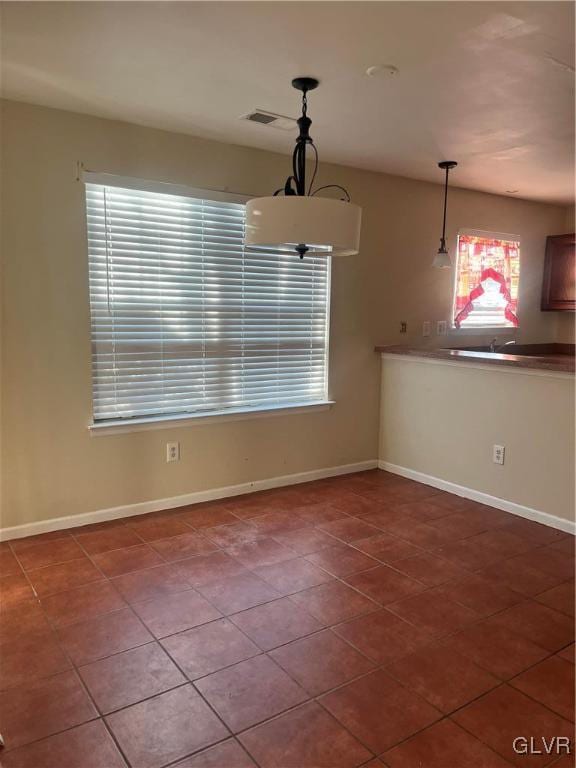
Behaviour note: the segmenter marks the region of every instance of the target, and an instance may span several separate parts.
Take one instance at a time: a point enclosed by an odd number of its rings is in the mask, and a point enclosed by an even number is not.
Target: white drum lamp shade
[[[246,222],[245,241],[246,245],[270,248],[275,250],[294,251],[299,246],[306,246],[306,253],[320,255],[345,256],[358,254],[359,248],[361,221],[361,208],[353,203],[342,200],[310,196],[284,195],[251,199],[246,206]]]

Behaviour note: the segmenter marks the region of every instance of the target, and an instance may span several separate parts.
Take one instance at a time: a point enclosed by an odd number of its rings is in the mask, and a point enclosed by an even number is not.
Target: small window
[[[202,191],[173,188],[145,183],[139,188],[106,179],[106,183],[86,183],[86,195],[93,359],[93,412],[95,422],[162,417],[166,418],[316,404],[327,399],[327,366],[330,257],[309,256],[302,260],[291,254],[244,248],[245,199]]]
[[[458,236],[455,290],[453,312],[453,325],[457,328],[470,328],[519,327],[517,311],[520,264],[520,243],[518,237],[488,233],[462,233]]]

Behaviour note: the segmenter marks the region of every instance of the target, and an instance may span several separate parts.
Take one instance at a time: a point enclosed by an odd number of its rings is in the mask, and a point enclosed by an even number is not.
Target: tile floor
[[[574,764],[559,755],[515,755],[511,746],[516,736],[572,736],[574,716],[574,539],[564,533],[377,470],[313,483],[0,544],[0,728],[7,744],[0,756],[1,768],[207,768],[346,768],[354,766],[401,768],[496,768]]]

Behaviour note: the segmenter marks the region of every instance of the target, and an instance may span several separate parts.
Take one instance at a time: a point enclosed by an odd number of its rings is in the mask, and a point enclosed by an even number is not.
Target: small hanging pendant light
[[[283,188],[276,191],[273,196],[251,199],[246,206],[246,224],[245,245],[284,251],[295,251],[302,259],[305,254],[342,256],[358,254],[362,208],[350,202],[350,196],[344,188],[336,184],[328,185],[312,189],[318,166],[318,153],[309,132],[312,120],[307,116],[307,93],[319,86],[319,81],[313,78],[301,77],[292,81],[293,87],[302,92],[302,114],[298,121],[299,131],[292,159],[293,174],[288,177]],[[316,163],[310,183],[306,185],[306,151],[308,147],[313,149]],[[341,199],[315,197],[318,191],[329,188],[339,189],[345,196]]]
[[[433,260],[432,266],[439,268],[447,268],[451,267],[451,261],[449,253],[446,247],[446,221],[447,207],[448,179],[449,171],[457,166],[457,162],[453,161],[443,161],[438,163],[438,168],[445,170],[444,208],[443,217],[443,224],[442,235],[440,241],[440,246]]]

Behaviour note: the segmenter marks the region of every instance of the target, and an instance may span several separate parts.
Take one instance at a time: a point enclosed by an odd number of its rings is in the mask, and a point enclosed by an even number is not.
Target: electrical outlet
[[[405,321],[401,321],[400,324],[400,333],[406,333],[407,331],[407,322]]]
[[[436,331],[437,335],[439,335],[443,336],[447,334],[447,321],[445,320],[439,320],[436,324]]]
[[[430,321],[423,321],[422,328],[422,336],[425,337],[429,337],[431,333],[431,326]]]
[[[180,446],[179,442],[170,442],[166,444],[166,461],[167,463],[179,461],[180,459]]]
[[[493,445],[493,461],[495,464],[504,465],[505,461],[505,446],[497,445]]]

